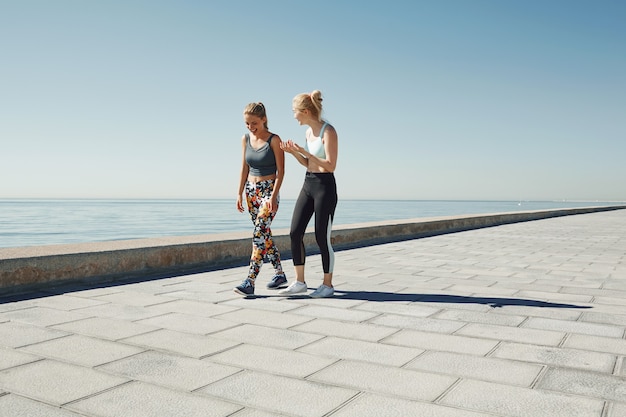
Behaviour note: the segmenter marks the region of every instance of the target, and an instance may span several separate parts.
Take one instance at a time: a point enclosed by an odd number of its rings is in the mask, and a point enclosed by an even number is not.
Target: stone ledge
[[[71,282],[99,282],[125,280],[134,277],[147,277],[174,273],[182,274],[244,265],[248,263],[251,249],[250,232],[235,232],[218,234],[129,240],[14,248],[0,248],[0,292],[18,292],[47,285]],[[626,206],[604,206],[579,208],[426,218],[333,226],[332,238],[334,250],[340,250],[418,238],[513,223],[570,215],[622,209]],[[276,229],[273,234],[283,260],[291,257],[288,229]],[[308,230],[305,239],[308,254],[318,253],[312,231]]]

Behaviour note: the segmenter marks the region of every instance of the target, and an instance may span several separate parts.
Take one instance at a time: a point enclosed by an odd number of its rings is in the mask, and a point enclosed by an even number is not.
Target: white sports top
[[[312,136],[312,141],[307,140],[305,145],[305,149],[310,153],[315,156],[322,159],[326,159],[325,148],[322,139],[324,131],[328,123],[324,122],[324,123],[320,131],[319,137]]]

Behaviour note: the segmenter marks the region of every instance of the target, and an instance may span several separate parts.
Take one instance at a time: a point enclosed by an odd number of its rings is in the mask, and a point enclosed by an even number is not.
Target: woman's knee
[[[296,229],[291,229],[289,235],[291,240],[294,241],[298,241],[303,240],[304,236],[304,232],[300,230]]]

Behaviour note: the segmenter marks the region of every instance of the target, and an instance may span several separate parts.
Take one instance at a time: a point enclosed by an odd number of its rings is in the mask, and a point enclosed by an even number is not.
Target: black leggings
[[[307,226],[313,214],[315,214],[315,237],[321,253],[322,263],[324,273],[332,273],[334,265],[334,254],[331,244],[331,228],[337,201],[336,181],[333,173],[315,173],[307,172],[303,186],[294,207],[290,232],[292,257],[294,266],[304,265],[306,254],[303,240]]]

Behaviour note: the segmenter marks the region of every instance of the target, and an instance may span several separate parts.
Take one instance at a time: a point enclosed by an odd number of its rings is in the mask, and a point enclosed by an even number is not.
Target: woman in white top
[[[302,125],[307,125],[305,146],[301,147],[291,140],[281,143],[281,148],[295,157],[301,164],[307,168],[304,183],[295,205],[290,229],[291,249],[296,279],[289,287],[278,293],[282,295],[306,293],[307,289],[304,273],[305,259],[306,255],[303,240],[306,228],[311,218],[315,213],[315,237],[321,253],[323,272],[323,284],[312,293],[310,297],[330,297],[335,293],[332,282],[334,262],[334,253],[331,244],[331,228],[337,201],[337,191],[334,173],[336,166],[338,150],[338,142],[337,133],[333,126],[322,119],[322,93],[316,90],[311,93],[298,94],[293,100],[294,118]]]

